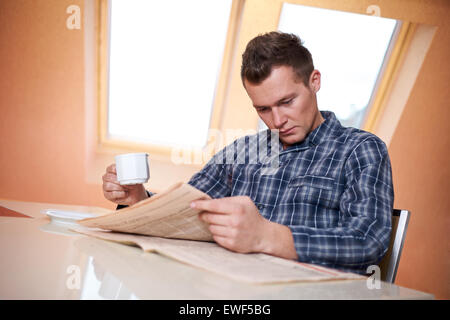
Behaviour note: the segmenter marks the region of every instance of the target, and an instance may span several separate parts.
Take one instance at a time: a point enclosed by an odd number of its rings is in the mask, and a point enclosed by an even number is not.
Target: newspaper
[[[197,217],[200,210],[191,208],[190,203],[195,200],[204,199],[211,199],[208,195],[193,187],[188,184],[179,182],[162,193],[155,195],[132,206],[98,217],[84,219],[77,222],[85,227],[98,228],[128,233],[146,235],[169,238],[194,240],[209,241],[213,241],[212,236],[206,224]]]
[[[222,247],[215,243],[206,224],[198,219],[199,210],[189,207],[192,201],[200,199],[211,199],[208,195],[185,183],[177,183],[166,191],[139,202],[132,206],[97,217],[80,220],[79,224],[85,227],[105,229],[100,231],[91,229],[74,230],[80,233],[98,238],[141,247],[144,251],[156,252],[187,264],[219,274],[240,281],[254,283],[279,283],[299,281],[317,281],[347,279],[362,279],[359,275],[341,272],[336,270],[298,262],[260,253],[245,254],[233,252]]]
[[[261,253],[244,254],[233,252],[211,242],[170,239],[105,231],[89,230],[75,230],[78,232],[89,236],[130,245],[137,245],[147,252],[156,252],[187,264],[239,281],[256,284],[318,281],[352,279],[366,279],[362,275],[344,272],[315,265],[297,262]]]

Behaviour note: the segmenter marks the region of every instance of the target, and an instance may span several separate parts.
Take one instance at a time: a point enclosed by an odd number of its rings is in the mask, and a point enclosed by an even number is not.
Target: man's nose
[[[276,129],[281,129],[285,123],[286,122],[286,118],[282,111],[281,113],[276,106],[272,110],[273,123]]]

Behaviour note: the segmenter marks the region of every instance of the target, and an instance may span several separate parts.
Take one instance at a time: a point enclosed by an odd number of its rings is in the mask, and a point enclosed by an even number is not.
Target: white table
[[[433,295],[383,282],[380,289],[369,289],[365,280],[351,280],[305,283],[254,285],[238,282],[176,261],[158,254],[144,252],[139,248],[96,239],[73,233],[62,227],[52,224],[47,216],[39,212],[49,208],[82,211],[88,207],[0,200],[0,205],[31,217],[32,218],[0,216],[0,300],[5,299],[152,299],[189,300],[196,299],[209,300],[218,299],[223,300],[234,299],[259,300],[282,299],[433,299]]]

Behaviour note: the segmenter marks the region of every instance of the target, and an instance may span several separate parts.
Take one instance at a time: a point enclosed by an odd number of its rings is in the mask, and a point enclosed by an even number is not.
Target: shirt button
[[[258,204],[257,207],[260,211],[261,210],[265,207],[263,204]]]

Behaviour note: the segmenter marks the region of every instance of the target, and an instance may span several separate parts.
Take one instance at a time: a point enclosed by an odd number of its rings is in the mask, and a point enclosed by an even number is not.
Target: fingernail
[[[191,202],[190,205],[191,208],[195,208],[196,206],[195,202]]]

